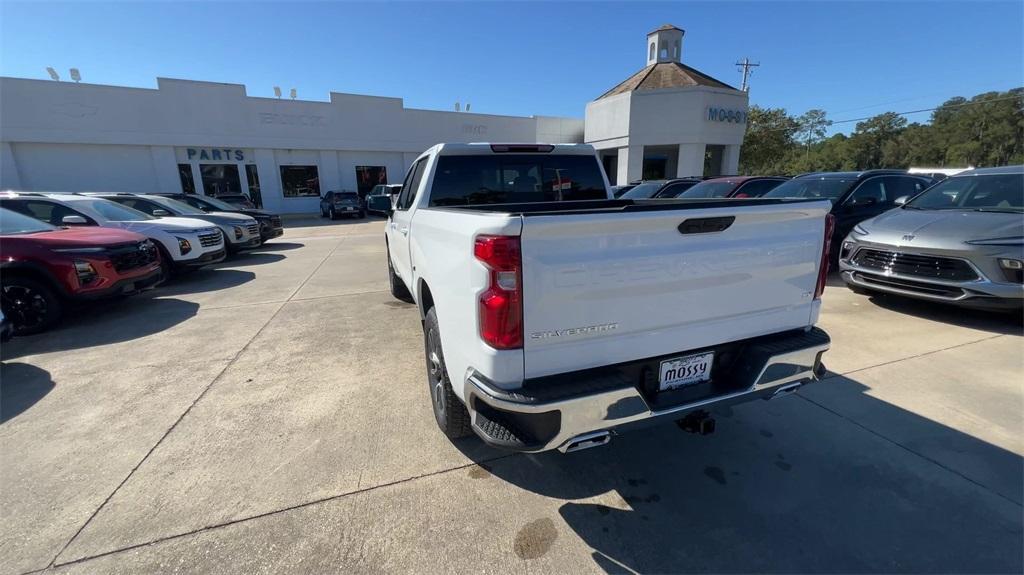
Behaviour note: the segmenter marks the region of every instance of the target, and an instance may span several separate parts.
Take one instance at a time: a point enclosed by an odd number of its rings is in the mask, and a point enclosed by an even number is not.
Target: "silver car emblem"
[[[902,236],[902,240],[908,242],[912,241],[915,237],[914,235],[908,234]]]

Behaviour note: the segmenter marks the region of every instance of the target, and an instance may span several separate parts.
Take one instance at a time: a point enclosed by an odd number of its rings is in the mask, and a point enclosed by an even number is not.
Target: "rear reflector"
[[[521,254],[520,238],[516,236],[498,236],[482,235],[475,238],[474,255],[489,270],[489,286],[480,296],[478,312],[480,337],[485,343],[496,349],[518,349],[523,347]]]
[[[553,145],[538,144],[492,144],[490,147],[493,153],[523,153],[538,152],[545,153],[553,151],[554,147]]]
[[[829,271],[830,252],[831,240],[833,234],[835,219],[833,215],[830,213],[826,215],[822,251],[818,273],[817,283],[814,296],[814,299],[820,299],[825,288]]]

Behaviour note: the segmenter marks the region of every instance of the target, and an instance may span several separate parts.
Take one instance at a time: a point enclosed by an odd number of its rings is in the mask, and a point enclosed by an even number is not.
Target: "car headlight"
[[[240,240],[243,237],[244,233],[241,227],[237,226],[233,226],[233,230],[234,236],[236,240]]]
[[[853,232],[859,235],[869,235],[869,232],[860,224],[856,224],[853,229]]]
[[[175,236],[179,243],[179,249],[181,254],[185,255],[191,251],[192,247],[188,239],[183,238]]]

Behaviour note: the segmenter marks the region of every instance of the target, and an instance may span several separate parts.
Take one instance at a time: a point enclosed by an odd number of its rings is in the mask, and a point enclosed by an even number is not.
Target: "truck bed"
[[[730,207],[775,205],[814,202],[823,201],[817,198],[795,198],[703,199],[674,199],[623,199],[591,200],[564,202],[548,202],[479,204],[456,206],[436,206],[422,209],[432,210],[482,212],[515,216],[574,214],[627,213],[669,211],[684,209],[701,209]]]

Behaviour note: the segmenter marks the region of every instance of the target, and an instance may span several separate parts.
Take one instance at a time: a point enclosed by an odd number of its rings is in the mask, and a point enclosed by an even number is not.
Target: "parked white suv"
[[[3,192],[0,196],[0,206],[27,215],[56,226],[83,226],[90,225],[123,229],[141,234],[157,242],[168,271],[194,269],[224,260],[226,253],[224,237],[219,229],[202,220],[178,217],[154,217],[111,201],[93,196],[66,193]]]
[[[489,444],[518,451],[575,450],[606,444],[614,433],[641,423],[675,419],[685,428],[705,433],[714,428],[707,407],[784,395],[822,375],[821,355],[831,346],[827,333],[815,327],[825,280],[831,225],[829,201],[772,199],[610,200],[605,177],[592,147],[584,145],[439,144],[414,161],[393,209],[388,197],[371,197],[376,209],[389,213],[386,238],[392,294],[417,304],[423,319],[427,373],[435,419],[449,438],[473,431]]]

